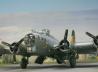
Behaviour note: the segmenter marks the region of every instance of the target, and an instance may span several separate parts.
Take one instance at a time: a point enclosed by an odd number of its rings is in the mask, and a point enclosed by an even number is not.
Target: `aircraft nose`
[[[35,35],[31,33],[30,33],[26,35],[24,39],[24,43],[25,41],[26,46],[31,47],[34,45],[35,41]]]

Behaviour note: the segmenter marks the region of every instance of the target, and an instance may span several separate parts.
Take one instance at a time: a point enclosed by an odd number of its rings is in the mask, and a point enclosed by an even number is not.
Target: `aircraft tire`
[[[35,62],[35,63],[39,64],[43,64],[44,61],[46,57],[42,56],[38,56]]]
[[[26,69],[27,67],[28,62],[26,58],[22,58],[21,63],[20,65],[22,69]]]
[[[72,57],[70,57],[69,61],[71,69],[72,67],[73,69],[76,65],[76,59],[73,55]]]

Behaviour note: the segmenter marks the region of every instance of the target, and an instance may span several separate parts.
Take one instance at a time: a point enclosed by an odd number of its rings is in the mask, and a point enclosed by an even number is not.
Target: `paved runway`
[[[83,63],[78,63],[80,64],[77,64],[76,68],[70,68],[68,64],[66,65],[50,64],[41,64],[43,65],[36,64],[28,65],[27,69],[21,69],[20,66],[15,64],[16,65],[8,65],[1,67],[0,68],[0,72],[98,72],[98,63],[85,63],[87,64]]]

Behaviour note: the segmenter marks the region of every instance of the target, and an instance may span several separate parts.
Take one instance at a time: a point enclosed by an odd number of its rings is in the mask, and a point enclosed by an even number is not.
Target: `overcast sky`
[[[88,31],[96,35],[98,34],[98,4],[98,0],[0,0],[0,40],[5,40],[3,41],[11,42],[16,41],[23,37],[24,37],[25,34],[30,32],[32,29],[39,30],[43,29],[45,28],[50,29],[52,35],[56,37],[59,41],[60,40],[63,38],[64,32],[65,29],[69,29],[70,34],[71,34],[71,30],[74,29],[76,33],[76,41],[79,42],[87,42],[92,40],[87,36],[85,34],[86,31]]]

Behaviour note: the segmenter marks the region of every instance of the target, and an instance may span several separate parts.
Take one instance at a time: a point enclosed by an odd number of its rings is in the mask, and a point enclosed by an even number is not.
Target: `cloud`
[[[0,32],[16,32],[29,30],[31,29],[27,27],[25,27],[13,26],[3,26],[5,27],[0,27]]]
[[[0,32],[14,32],[19,30],[20,29],[16,26],[7,26],[5,27],[0,27]]]
[[[65,29],[69,29],[71,31],[73,29],[75,29],[76,33],[76,37],[77,41],[89,41],[89,39],[85,34],[86,31],[88,31],[94,34],[97,34],[98,28],[98,23],[97,25],[98,21],[98,10],[90,10],[88,11],[84,11],[68,12],[49,12],[35,13],[31,12],[33,13],[22,13],[10,14],[0,15],[0,37],[1,35],[3,39],[9,41],[15,41],[15,40],[20,38],[30,31],[32,29],[36,29],[40,30],[45,28],[50,29],[52,35],[58,39],[60,40],[62,39],[64,35],[64,31]]]
[[[17,41],[21,39],[23,37],[28,33],[29,33],[31,29],[27,27],[25,28],[24,26],[23,28],[16,26],[8,26],[4,27],[0,27],[0,40],[2,41],[6,41],[12,43],[13,41]]]

